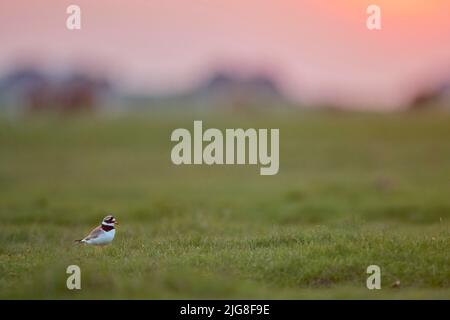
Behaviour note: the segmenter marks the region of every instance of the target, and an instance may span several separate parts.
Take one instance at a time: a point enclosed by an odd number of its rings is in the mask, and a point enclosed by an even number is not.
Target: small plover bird
[[[118,223],[112,215],[108,215],[102,221],[101,225],[92,230],[86,237],[80,240],[76,240],[76,242],[89,244],[94,245],[105,245],[110,243],[113,241],[115,234],[115,227]]]

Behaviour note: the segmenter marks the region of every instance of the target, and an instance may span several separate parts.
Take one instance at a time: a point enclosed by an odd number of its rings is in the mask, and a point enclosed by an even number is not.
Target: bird
[[[103,220],[100,226],[96,227],[84,238],[79,240],[75,240],[75,242],[98,246],[110,244],[113,240],[115,235],[115,225],[119,225],[115,218],[111,215],[107,215]]]

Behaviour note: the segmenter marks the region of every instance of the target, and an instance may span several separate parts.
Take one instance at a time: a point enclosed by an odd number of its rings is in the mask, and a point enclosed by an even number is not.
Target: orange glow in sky
[[[387,107],[403,102],[414,86],[450,77],[450,0],[344,0],[336,1],[314,0],[130,0],[17,0],[0,2],[0,75],[22,59],[31,59],[58,69],[75,62],[102,68],[117,76],[130,88],[160,91],[180,90],[195,85],[198,78],[216,65],[231,64],[244,70],[261,68],[274,71],[281,78],[287,94],[306,102],[318,102],[334,99],[357,106],[372,105]],[[65,28],[66,7],[71,4],[80,5],[82,12],[82,31],[70,31]],[[382,12],[382,31],[369,31],[366,27],[366,7],[371,4],[380,5]]]

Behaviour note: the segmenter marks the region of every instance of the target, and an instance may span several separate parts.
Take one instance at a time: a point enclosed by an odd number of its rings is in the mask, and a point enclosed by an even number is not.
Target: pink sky
[[[131,88],[159,91],[181,90],[194,85],[211,68],[220,63],[229,63],[246,70],[262,68],[275,71],[281,79],[287,94],[304,101],[316,103],[329,99],[357,106],[379,106],[387,108],[402,102],[415,86],[450,77],[450,0],[342,0],[336,1],[314,0],[78,0],[17,0],[0,2],[0,72],[4,72],[26,58],[56,68],[77,64],[84,64],[99,70],[105,70],[118,77]],[[71,4],[80,5],[82,12],[82,31],[70,31],[65,28],[66,7]],[[369,31],[366,27],[366,9],[369,4],[378,4],[382,11],[382,31]]]

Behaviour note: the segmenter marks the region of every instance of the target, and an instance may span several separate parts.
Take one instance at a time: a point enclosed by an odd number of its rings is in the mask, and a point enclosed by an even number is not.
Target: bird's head
[[[118,223],[115,218],[111,215],[109,215],[105,217],[102,222],[102,225],[111,226],[113,227],[114,225],[118,225]]]

